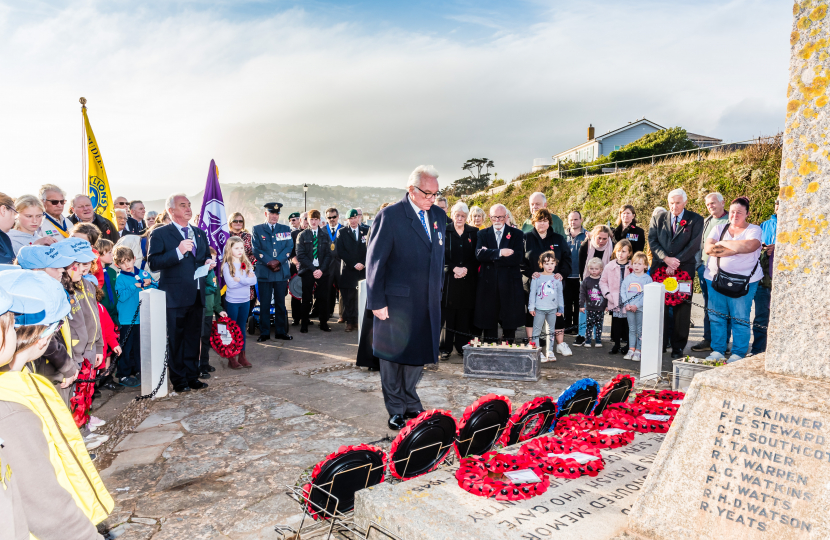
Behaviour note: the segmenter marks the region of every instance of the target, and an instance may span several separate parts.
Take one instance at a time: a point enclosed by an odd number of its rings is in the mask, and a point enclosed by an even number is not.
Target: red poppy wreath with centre
[[[691,281],[692,279],[688,273],[682,270],[676,270],[673,276],[668,276],[666,272],[667,266],[662,266],[657,268],[652,275],[652,281],[659,283],[663,283],[667,277],[673,277],[679,281]],[[689,300],[692,296],[688,293],[682,293],[679,290],[673,293],[666,292],[665,297],[665,304],[668,306],[676,306]]]
[[[669,429],[677,411],[677,406],[669,405],[662,405],[657,402],[651,402],[647,404],[623,403],[611,405],[606,409],[604,416],[617,419],[625,426],[637,432],[644,433],[665,433]]]
[[[599,449],[593,447],[587,442],[571,439],[551,436],[535,438],[521,447],[520,454],[529,456],[542,464],[544,473],[557,477],[574,479],[584,475],[595,477],[604,467],[605,463]]]
[[[489,452],[477,457],[466,458],[461,460],[460,467],[456,472],[456,478],[461,488],[475,495],[485,497],[493,497],[497,500],[521,500],[528,499],[545,492],[550,485],[550,481],[538,461],[525,455],[511,455]],[[512,482],[504,473],[515,472],[525,470],[531,471],[541,480],[538,482]]]
[[[646,403],[650,401],[663,401],[668,402],[681,401],[685,398],[685,392],[666,390],[659,391],[646,389],[641,391],[635,396],[634,401],[636,403]]]
[[[574,439],[584,442],[597,449],[616,448],[624,446],[632,442],[634,438],[634,432],[630,426],[626,426],[617,416],[598,416],[578,414],[561,418],[557,424],[555,434],[564,439]]]
[[[239,354],[242,350],[245,338],[238,324],[233,320],[227,317],[219,317],[218,320],[213,322],[212,330],[210,338],[210,343],[213,348],[221,357],[226,358]],[[219,325],[225,325],[227,333],[223,335],[219,333]]]

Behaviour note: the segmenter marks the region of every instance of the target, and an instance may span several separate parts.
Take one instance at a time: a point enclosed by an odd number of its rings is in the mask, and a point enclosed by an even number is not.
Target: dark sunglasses
[[[130,203],[126,202],[119,202],[117,203],[115,204],[117,205],[122,206],[126,206]]]
[[[48,202],[54,205],[61,205],[66,203],[66,201],[65,199],[59,200],[55,200],[47,199],[46,202]]]
[[[329,220],[338,219],[338,216],[329,216],[327,219]]]
[[[239,223],[244,224],[244,220],[233,220],[232,223]]]

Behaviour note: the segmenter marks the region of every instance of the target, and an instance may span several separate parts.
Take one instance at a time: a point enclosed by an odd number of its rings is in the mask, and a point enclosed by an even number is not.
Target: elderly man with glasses
[[[502,327],[503,338],[512,344],[514,342],[516,329],[524,324],[525,304],[521,267],[525,252],[524,243],[524,236],[521,230],[506,224],[507,208],[500,203],[490,207],[490,219],[492,226],[479,231],[477,236],[476,257],[481,264],[478,277],[474,323],[476,327],[483,329],[483,337],[488,341],[497,341],[499,323]]]
[[[330,248],[332,257],[328,274],[330,277],[328,303],[330,312],[333,313],[335,304],[338,298],[340,282],[340,269],[341,261],[336,250],[336,240],[338,231],[344,226],[339,223],[339,212],[336,208],[332,207],[326,210],[325,214],[327,223],[324,228],[329,235],[330,241]],[[344,323],[342,298],[339,304],[339,318],[338,323]]]
[[[44,219],[38,232],[41,237],[51,237],[57,240],[62,240],[68,237],[73,224],[68,218],[63,215],[66,202],[66,194],[59,186],[51,184],[44,184],[39,191],[39,196],[44,206]]]
[[[117,243],[121,236],[117,227],[108,219],[96,213],[91,200],[87,195],[78,194],[72,200],[72,205],[75,213],[68,219],[74,224],[81,222],[94,224],[101,232],[101,237],[110,240],[113,244]]]
[[[407,419],[414,418],[424,410],[416,390],[424,365],[437,363],[441,321],[441,307],[447,215],[433,203],[439,190],[438,173],[432,166],[421,165],[411,173],[407,185],[407,193],[402,200],[381,210],[374,219],[366,261],[367,306],[374,314],[372,345],[374,355],[379,358],[383,397],[389,417],[388,428],[397,430],[405,427]]]

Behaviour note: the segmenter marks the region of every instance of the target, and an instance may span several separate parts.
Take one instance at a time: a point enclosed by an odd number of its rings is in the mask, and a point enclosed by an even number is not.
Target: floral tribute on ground
[[[596,416],[579,414],[561,418],[557,424],[554,433],[563,439],[573,439],[581,441],[599,449],[622,447],[632,442],[634,438],[634,433],[629,426],[624,424],[618,416]]]
[[[594,477],[604,468],[605,463],[599,449],[583,441],[552,436],[545,436],[533,440],[523,445],[519,451],[521,455],[526,455],[541,463],[546,474],[561,478],[577,478],[583,475]]]
[[[462,459],[461,464],[455,475],[461,488],[475,495],[485,497],[493,497],[497,500],[508,500],[512,501],[528,499],[545,492],[550,485],[550,481],[542,466],[538,461],[527,456],[500,454],[496,452],[488,452],[481,456]],[[537,482],[523,482],[515,483],[505,476],[505,472],[516,472],[526,470],[532,471],[541,481]]]
[[[658,283],[662,283],[668,279],[673,279],[676,281],[691,281],[692,279],[688,273],[682,270],[676,270],[673,276],[668,276],[666,271],[667,267],[665,266],[661,266],[655,270],[652,276],[652,280]],[[691,294],[678,291],[680,290],[675,290],[675,292],[666,292],[665,299],[665,305],[670,306],[675,306],[688,301],[691,299]]]

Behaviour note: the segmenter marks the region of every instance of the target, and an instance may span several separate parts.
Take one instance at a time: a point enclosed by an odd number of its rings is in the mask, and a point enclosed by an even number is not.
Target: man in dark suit
[[[125,234],[130,234],[139,235],[143,234],[146,229],[144,219],[146,211],[143,202],[139,200],[134,200],[129,203],[129,216],[128,216],[125,228]]]
[[[684,190],[676,189],[668,194],[669,211],[658,215],[652,228],[651,226],[648,233],[649,246],[652,253],[651,272],[664,265],[668,274],[672,275],[678,271],[684,271],[693,278],[695,270],[697,252],[700,247],[704,224],[703,217],[685,208],[687,196]],[[690,326],[691,304],[685,302],[673,307],[673,332],[671,337],[672,359],[676,359],[682,356],[688,340]]]
[[[343,315],[346,325],[345,332],[351,332],[357,329],[358,315],[357,303],[358,289],[358,282],[365,278],[365,268],[367,248],[366,239],[370,228],[360,225],[360,218],[356,209],[351,209],[347,215],[348,219],[348,227],[343,227],[338,231],[336,243],[336,252],[341,260],[340,279],[340,287],[341,301],[343,305]]]
[[[308,212],[309,228],[303,231],[297,236],[295,249],[298,266],[298,272],[302,280],[302,310],[301,333],[307,333],[313,293],[318,309],[321,330],[327,332],[332,331],[327,323],[329,310],[328,305],[328,287],[330,283],[329,268],[332,255],[331,240],[324,228],[320,227],[320,211],[315,209]]]
[[[433,204],[439,190],[438,173],[432,166],[419,166],[410,174],[407,195],[400,201],[381,210],[372,224],[372,237],[367,254],[367,308],[373,311],[375,317],[373,327],[373,352],[380,360],[380,372],[385,405],[390,416],[388,426],[392,429],[402,429],[407,419],[414,418],[424,409],[415,390],[425,364],[437,364],[441,319],[441,297],[447,217],[445,212]]]
[[[275,309],[275,339],[292,340],[294,338],[288,334],[288,324],[285,306],[289,275],[289,260],[293,245],[289,227],[279,223],[281,203],[270,202],[264,205],[267,222],[253,227],[252,234],[252,248],[257,261],[255,268],[260,308],[259,324],[260,328],[260,335],[257,341],[262,342],[270,339],[270,311],[273,297]]]
[[[289,215],[289,224],[290,222],[292,248],[289,257],[290,261],[289,272],[289,280],[298,273],[296,257],[296,238],[303,229],[301,227],[301,216],[299,212],[294,212]],[[299,326],[301,319],[302,302],[292,295],[290,300],[292,319],[292,326]]]
[[[483,330],[483,337],[489,341],[496,341],[498,337],[498,327],[501,322],[504,339],[513,344],[516,329],[524,323],[525,304],[521,268],[524,257],[524,238],[521,230],[506,225],[507,210],[504,205],[496,204],[490,208],[491,227],[479,231],[477,238],[476,256],[481,263],[478,280],[476,298],[476,312],[474,318],[474,325]]]
[[[325,228],[331,240],[330,248],[332,256],[330,260],[329,277],[329,287],[328,306],[332,316],[337,299],[340,287],[340,270],[341,262],[338,254],[336,250],[336,240],[338,231],[342,229],[343,225],[339,221],[339,211],[335,207],[330,207],[325,212],[326,221]],[[344,322],[343,315],[343,307],[342,300],[339,309],[339,316],[338,323]]]
[[[74,224],[81,222],[94,224],[100,230],[102,239],[103,237],[113,242],[113,244],[117,243],[121,236],[118,231],[117,227],[108,219],[103,216],[96,213],[91,200],[87,195],[77,195],[73,198],[72,205],[74,213],[67,218]]]
[[[172,220],[170,224],[156,228],[150,235],[148,261],[153,270],[160,272],[158,288],[166,293],[167,325],[170,379],[176,392],[202,389],[209,385],[198,380],[201,327],[205,302],[206,277],[194,278],[195,273],[202,265],[212,269],[215,265],[210,258],[208,239],[204,231],[189,224],[192,214],[191,204],[185,194],[174,194],[167,198],[166,209]]]

